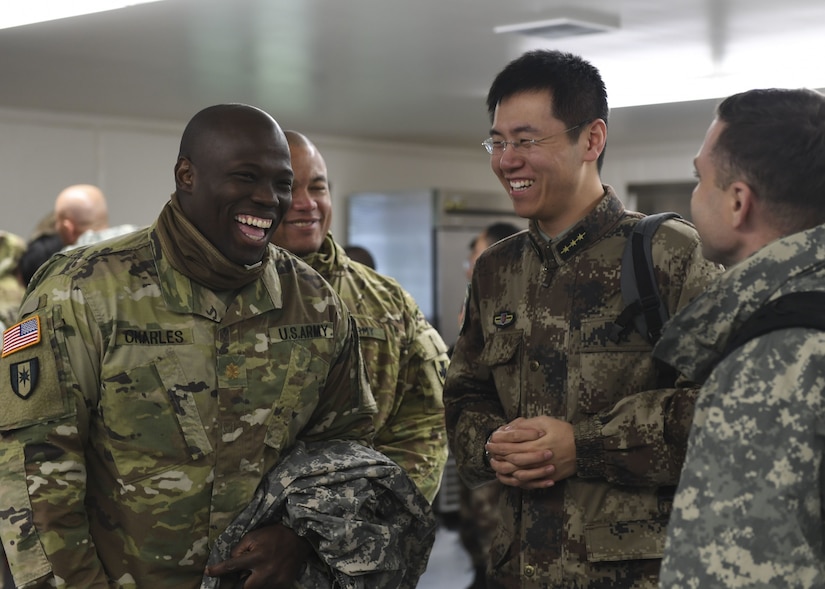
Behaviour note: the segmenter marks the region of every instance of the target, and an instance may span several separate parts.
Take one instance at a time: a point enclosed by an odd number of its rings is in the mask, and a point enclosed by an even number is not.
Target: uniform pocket
[[[588,524],[585,528],[585,540],[589,562],[606,562],[649,559],[659,559],[663,556],[667,520],[646,520],[644,521],[629,521],[608,523]]]
[[[128,483],[210,454],[212,449],[197,410],[193,393],[185,388],[186,378],[175,353],[170,351],[150,363],[130,369],[103,381],[99,408],[104,429],[103,444],[113,463],[119,478]]]
[[[511,419],[518,415],[521,392],[521,365],[519,352],[522,344],[523,330],[510,331],[493,333],[488,339],[479,357],[479,363],[487,367],[492,375],[507,416]]]
[[[656,387],[656,373],[653,363],[650,345],[635,331],[631,333],[628,341],[617,345],[608,338],[610,321],[604,318],[595,318],[582,321],[581,332],[581,382],[579,402],[580,409],[585,413],[595,413],[613,406],[621,399],[630,394]]]
[[[287,365],[281,393],[269,419],[264,443],[269,447],[279,452],[283,449],[291,446],[297,438],[298,432],[302,431],[308,423],[318,404],[319,394],[328,370],[326,365],[313,365],[314,354],[303,345],[290,343],[289,361]],[[282,346],[286,344],[275,344]]]

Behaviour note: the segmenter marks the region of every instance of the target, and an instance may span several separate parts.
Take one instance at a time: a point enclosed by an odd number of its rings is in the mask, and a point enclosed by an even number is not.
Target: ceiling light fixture
[[[546,39],[556,39],[607,32],[618,30],[620,22],[618,16],[572,8],[566,8],[558,12],[559,16],[550,19],[527,22],[517,24],[497,26],[493,29],[495,33],[502,34],[513,33],[523,35],[539,37]]]
[[[160,0],[74,0],[70,2],[65,0],[47,0],[38,2],[16,2],[4,8],[0,15],[0,29],[17,27],[37,23],[112,10],[140,4],[155,2]]]

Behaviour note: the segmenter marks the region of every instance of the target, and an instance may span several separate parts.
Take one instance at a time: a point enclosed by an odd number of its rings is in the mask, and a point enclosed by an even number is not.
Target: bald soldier
[[[213,106],[196,114],[184,131],[174,172],[176,190],[153,225],[130,235],[54,256],[32,285],[21,307],[22,322],[4,333],[0,385],[0,497],[0,532],[17,586],[198,588],[213,541],[250,501],[261,480],[294,444],[349,440],[370,443],[374,402],[368,391],[349,313],[331,288],[305,263],[268,243],[290,204],[293,175],[286,138],[274,118],[256,108],[238,104]],[[303,569],[312,547],[291,528],[279,522],[263,526],[244,556],[221,569],[247,572],[246,588],[289,586]]]
[[[105,197],[101,190],[96,186],[85,184],[79,184],[65,188],[57,197],[54,210],[55,220],[55,229],[62,241],[66,250],[92,244],[107,239],[127,234],[137,230],[138,226],[128,224],[109,226],[108,208]]]
[[[65,245],[73,245],[86,230],[100,230],[108,227],[108,209],[104,195],[98,187],[90,184],[78,184],[67,187],[60,192],[55,202],[55,228]]]
[[[370,385],[378,407],[374,420],[376,432],[374,443],[377,449],[392,459],[405,470],[427,499],[432,502],[438,490],[447,456],[447,445],[443,412],[442,389],[448,361],[447,348],[439,334],[428,322],[412,297],[395,281],[350,258],[330,233],[332,207],[326,163],[316,146],[300,133],[286,130],[295,175],[292,204],[273,236],[273,242],[301,257],[330,282],[354,316]]]

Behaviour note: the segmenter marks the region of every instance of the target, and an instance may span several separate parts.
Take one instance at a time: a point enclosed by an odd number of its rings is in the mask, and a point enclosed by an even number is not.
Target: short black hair
[[[717,119],[723,125],[711,154],[718,186],[724,189],[737,180],[744,181],[768,209],[774,222],[785,234],[800,231],[825,222],[825,108],[825,96],[815,90],[770,88],[751,90],[729,96],[717,106]]]
[[[35,238],[28,243],[26,249],[23,253],[18,264],[18,269],[24,285],[28,286],[37,270],[54,254],[62,250],[63,244],[59,235],[54,233],[46,233]]]
[[[344,247],[346,255],[353,260],[367,266],[372,269],[376,269],[376,264],[374,258],[369,250],[362,246],[356,245],[348,245]]]
[[[520,231],[520,228],[514,224],[507,222],[496,222],[487,227],[484,232],[488,247],[493,244]]]
[[[511,62],[497,75],[488,92],[486,103],[489,116],[492,123],[496,108],[500,102],[517,94],[532,92],[548,91],[552,97],[552,115],[565,123],[568,128],[602,118],[607,126],[609,113],[605,84],[598,69],[589,62],[574,54],[555,50],[534,50],[525,53]],[[578,139],[582,129],[577,129],[570,132],[571,141]],[[600,170],[603,162],[604,150],[597,161]]]

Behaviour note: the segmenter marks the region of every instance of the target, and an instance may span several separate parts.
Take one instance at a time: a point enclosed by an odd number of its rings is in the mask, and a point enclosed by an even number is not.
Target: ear
[[[746,183],[742,181],[735,181],[729,186],[727,191],[729,199],[731,226],[735,229],[744,229],[748,224],[753,222],[753,216],[755,213],[755,200],[756,196],[750,186]]]
[[[586,141],[586,151],[584,157],[585,161],[597,161],[605,147],[607,134],[606,123],[601,119],[596,119],[586,125],[585,130],[581,133]]]
[[[174,168],[174,173],[176,188],[181,191],[188,193],[192,191],[194,171],[191,161],[185,157],[179,157]]]
[[[56,221],[55,225],[55,229],[61,240],[66,245],[73,244],[77,239],[78,235],[75,229],[74,223],[69,218],[64,218]]]

